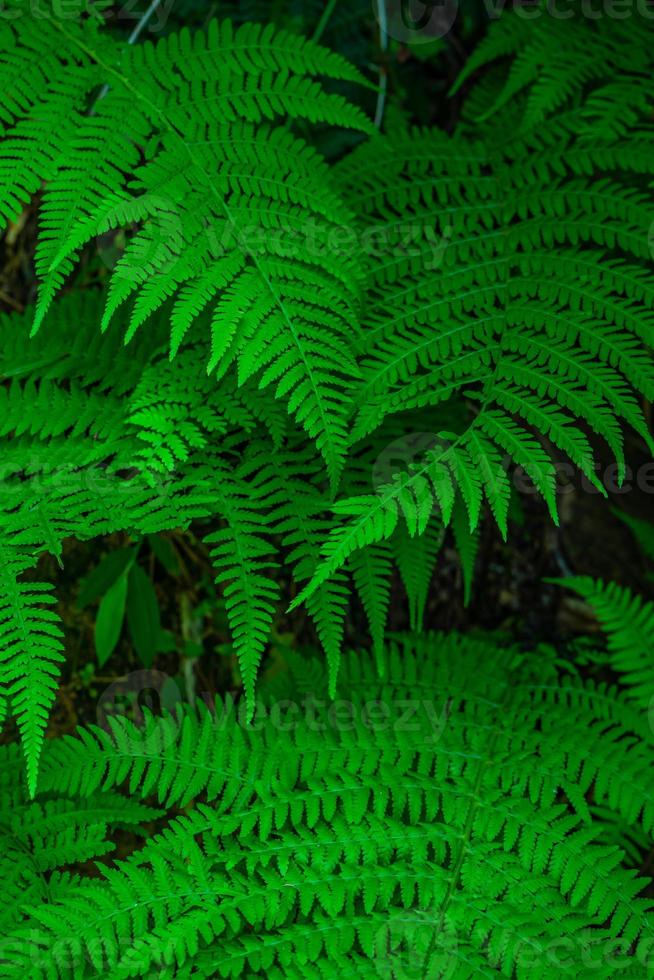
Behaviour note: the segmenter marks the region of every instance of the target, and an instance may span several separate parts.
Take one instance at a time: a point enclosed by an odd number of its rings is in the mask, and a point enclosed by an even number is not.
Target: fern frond
[[[370,546],[353,554],[350,561],[354,583],[367,617],[373,644],[373,649],[380,671],[384,665],[383,658],[384,640],[392,586],[391,569],[391,552],[386,542]]]
[[[280,586],[267,573],[275,564],[273,559],[274,551],[266,536],[271,510],[277,501],[277,486],[259,459],[247,461],[232,475],[227,470],[220,474],[217,495],[218,509],[227,522],[226,527],[207,536],[205,540],[210,547],[211,558],[217,570],[216,583],[221,584],[236,653],[238,657],[248,706],[248,719],[254,714],[254,687],[258,665],[269,636]]]
[[[363,77],[340,56],[296,35],[255,24],[233,25],[210,20],[206,31],[180,32],[153,44],[124,45],[83,22],[61,18],[54,9],[48,32],[42,33],[33,18],[20,18],[8,28],[14,42],[0,69],[14,67],[13,50],[29,50],[50,70],[45,74],[30,61],[28,76],[34,87],[28,105],[9,99],[7,124],[0,159],[6,209],[45,181],[36,265],[42,284],[32,330],[37,331],[49,306],[85,244],[117,228],[140,225],[114,268],[102,323],[105,328],[119,306],[133,299],[126,330],[126,340],[173,296],[171,357],[176,353],[195,316],[205,308],[212,311],[210,371],[237,363],[241,381],[256,373],[261,388],[270,386],[322,451],[334,486],[338,480],[346,448],[345,412],[349,390],[358,373],[348,340],[357,330],[357,307],[362,275],[358,254],[341,255],[329,242],[351,218],[333,187],[328,167],[316,151],[279,123],[281,118],[370,130],[364,114],[340,95],[328,92],[316,78],[363,83]],[[48,110],[70,117],[50,155],[41,148],[29,176],[30,150],[43,134],[30,116],[41,119]],[[89,114],[82,109],[98,86],[107,86]],[[64,101],[57,92],[72,90]]]
[[[607,635],[608,648],[611,654],[611,663],[615,670],[622,674],[631,694],[645,707],[650,708],[654,684],[654,604],[613,582],[605,583],[587,576],[578,576],[568,578],[547,580],[576,592],[589,604],[595,613],[602,629]]]
[[[41,745],[50,707],[55,697],[60,664],[64,661],[62,635],[59,616],[50,608],[56,601],[51,592],[51,586],[46,583],[19,581],[18,576],[30,565],[3,541],[0,545],[0,658],[3,664],[3,687],[12,712],[18,722],[26,760],[28,784],[31,794],[35,789]]]
[[[27,934],[43,950],[58,950],[50,975],[69,977],[72,944],[98,971],[129,978],[164,968],[174,975],[238,976],[263,970],[270,976],[369,975],[369,968],[395,968],[409,955],[422,976],[446,967],[463,975],[498,972],[518,978],[551,976],[551,947],[566,941],[568,973],[579,978],[587,974],[586,940],[590,932],[611,949],[631,947],[635,963],[646,964],[652,937],[651,901],[638,896],[643,884],[608,837],[616,819],[652,829],[654,805],[647,778],[651,740],[643,737],[641,712],[626,698],[562,670],[553,649],[527,655],[499,642],[427,636],[397,640],[383,652],[384,678],[380,679],[374,658],[354,651],[345,658],[339,681],[350,698],[350,717],[341,725],[319,700],[306,718],[296,697],[292,724],[285,699],[255,726],[241,726],[229,703],[196,712],[180,705],[175,717],[146,714],[142,728],[123,718],[112,719],[110,731],[96,728],[49,744],[43,763],[43,790],[89,795],[125,784],[139,797],[155,793],[166,806],[184,805],[185,811],[130,858],[102,871],[102,878],[60,883],[50,903],[30,907],[2,941],[3,976],[17,976],[26,966]],[[413,946],[415,921],[427,925],[427,943]],[[597,975],[610,977],[616,967],[609,954]]]
[[[618,142],[582,143],[568,119],[563,125],[554,120],[533,133],[482,142],[427,132],[370,140],[339,165],[342,189],[356,188],[349,199],[365,232],[380,235],[384,253],[370,263],[370,283],[360,350],[362,377],[355,402],[354,440],[364,440],[392,414],[415,412],[466,398],[475,413],[471,420],[460,416],[455,433],[434,428],[434,443],[449,446],[438,453],[426,452],[365,502],[360,493],[336,502],[336,512],[350,527],[335,527],[323,550],[323,562],[303,598],[361,548],[388,539],[402,515],[411,534],[420,533],[435,505],[447,521],[456,496],[464,499],[472,532],[479,521],[483,494],[504,532],[508,502],[507,467],[514,463],[526,471],[556,519],[556,489],[552,447],[559,447],[602,493],[587,429],[592,429],[613,451],[621,481],[626,471],[622,427],[625,422],[654,450],[654,444],[636,394],[654,394],[652,301],[647,280],[647,231],[653,216],[651,190],[640,175],[648,173],[639,132],[634,135],[636,156],[630,173],[629,136]]]
[[[314,573],[320,561],[320,545],[333,523],[324,514],[324,496],[320,470],[316,470],[315,462],[304,451],[296,454],[276,454],[273,460],[274,478],[278,487],[279,503],[276,509],[274,528],[282,537],[289,564],[293,567],[293,579],[299,583],[306,582]],[[345,621],[350,595],[350,590],[345,573],[336,575],[314,592],[306,605],[326,655],[329,673],[329,691],[334,694],[340,660]]]
[[[234,523],[211,539],[222,584],[229,595],[228,608],[250,698],[256,665],[268,636],[277,586],[261,572],[260,552],[274,500],[259,512],[254,487],[263,484],[267,458],[233,473],[234,451],[241,451],[244,430],[257,437],[270,433],[278,441],[285,431],[278,411],[247,385],[239,390],[227,379],[219,385],[202,370],[207,348],[196,340],[170,364],[159,346],[137,342],[138,360],[120,344],[120,324],[103,336],[96,331],[101,295],[75,297],[57,304],[47,318],[52,331],[43,344],[27,336],[29,316],[4,318],[0,330],[6,340],[0,367],[12,380],[0,392],[4,410],[2,425],[4,477],[0,494],[4,560],[2,572],[4,681],[10,709],[18,719],[29,763],[30,785],[34,786],[40,745],[63,656],[58,619],[49,607],[55,602],[49,587],[22,580],[44,550],[60,559],[64,538],[85,540],[121,530],[140,535],[179,528],[220,515]],[[166,337],[160,321],[153,325],[151,341]],[[222,456],[211,443],[220,434]]]
[[[389,541],[390,546],[409,600],[409,623],[412,631],[419,632],[423,627],[423,617],[429,591],[430,581],[443,540],[444,532],[439,520],[431,520],[421,538],[412,538],[408,533],[405,526],[399,525]]]
[[[642,119],[648,104],[643,92],[643,82],[651,73],[652,64],[648,17],[639,9],[633,9],[628,23],[611,17],[589,18],[583,5],[574,3],[566,12],[565,29],[549,13],[544,2],[534,11],[535,21],[510,13],[495,20],[486,38],[479,44],[459,75],[451,92],[456,92],[474,75],[494,61],[510,59],[509,69],[503,73],[499,91],[485,93],[482,85],[478,86],[482,99],[475,114],[477,121],[484,122],[521,97],[524,105],[521,123],[527,130],[532,130],[583,93],[590,91],[584,120],[588,130],[582,136],[606,135],[612,137],[624,130],[631,119]],[[604,119],[597,119],[599,107],[606,103],[611,107]],[[626,112],[619,121],[615,110],[619,104],[625,106]]]

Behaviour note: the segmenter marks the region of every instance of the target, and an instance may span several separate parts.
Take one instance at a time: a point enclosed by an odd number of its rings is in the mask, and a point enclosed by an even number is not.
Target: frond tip
[[[58,684],[60,665],[64,660],[63,633],[58,615],[50,607],[56,602],[49,584],[17,581],[13,576],[14,569],[9,560],[9,549],[0,544],[0,657],[3,685],[12,713],[17,720],[27,765],[27,780],[30,793],[35,792],[43,737]]]

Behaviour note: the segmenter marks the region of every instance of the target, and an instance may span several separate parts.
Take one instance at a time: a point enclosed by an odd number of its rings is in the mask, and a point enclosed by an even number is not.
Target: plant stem
[[[379,87],[375,115],[374,124],[379,130],[382,124],[386,98],[387,86],[387,75],[386,66],[382,63],[379,67]],[[383,57],[388,48],[388,42],[386,8],[386,0],[376,0],[380,37],[380,46]]]
[[[127,44],[131,45],[135,43],[150,19],[160,5],[163,0],[152,0],[151,4],[143,14],[135,26],[128,39]],[[93,115],[96,103],[104,98],[109,90],[109,85],[107,82],[99,92],[91,110],[89,115]]]
[[[134,44],[152,16],[160,5],[163,0],[152,0],[151,4],[141,17],[129,37],[127,43],[130,44]]]
[[[311,38],[315,41],[319,41],[334,10],[337,0],[329,0]]]

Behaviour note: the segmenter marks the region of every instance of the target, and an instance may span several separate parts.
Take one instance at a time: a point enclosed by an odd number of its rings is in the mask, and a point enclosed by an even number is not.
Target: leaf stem
[[[160,5],[163,0],[152,0],[150,5],[143,14],[135,26],[128,39],[127,44],[132,45],[136,42],[152,16]],[[105,97],[109,90],[109,84],[105,83],[98,94],[88,115],[94,115],[95,107],[99,101]]]
[[[152,0],[150,5],[141,17],[129,37],[127,43],[130,44],[134,44],[146,26],[152,16],[160,5],[163,0]]]
[[[329,0],[315,29],[312,38],[315,42],[319,41],[335,8],[337,0]]]
[[[382,58],[382,62],[379,66],[379,85],[374,122],[376,128],[381,129],[385,107],[387,88],[387,70]],[[380,36],[380,47],[383,55],[388,49],[388,41],[386,7],[386,0],[376,0],[377,14]]]

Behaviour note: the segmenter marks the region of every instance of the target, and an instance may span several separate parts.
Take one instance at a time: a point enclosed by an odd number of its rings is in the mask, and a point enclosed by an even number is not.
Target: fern
[[[56,692],[60,664],[64,661],[62,638],[63,634],[57,614],[51,608],[55,601],[48,584],[36,582],[18,582],[17,577],[30,564],[21,559],[20,553],[0,543],[0,634],[3,688],[12,713],[18,722],[25,750],[28,783],[32,792],[35,787],[42,737],[47,723],[48,713]]]
[[[652,60],[649,17],[636,6],[626,21],[612,17],[590,17],[584,4],[574,3],[566,10],[565,26],[551,15],[546,3],[539,3],[533,12],[535,19],[511,15],[499,17],[467,61],[452,90],[456,92],[481,69],[507,61],[509,66],[497,78],[496,86],[479,86],[473,97],[474,108],[469,115],[478,123],[502,116],[502,110],[512,105],[513,117],[526,130],[534,130],[548,118],[565,109],[583,93],[585,103],[578,115],[582,137],[614,137],[624,135],[633,124],[641,122],[650,105],[646,84],[651,78]],[[516,101],[520,109],[519,116],[515,111]]]
[[[452,85],[452,126],[415,128],[433,109],[412,96],[418,46],[386,38],[365,4],[225,3],[236,24],[180,3],[172,16],[198,25],[128,44],[107,0],[71,14],[45,2],[36,18],[23,0],[9,0],[0,23],[0,214],[22,225],[38,209],[34,306],[0,320],[0,723],[13,723],[20,744],[0,745],[0,978],[267,977],[512,977],[651,976],[654,923],[647,859],[654,822],[651,782],[654,606],[625,589],[584,578],[556,580],[589,601],[608,637],[607,649],[520,649],[505,635],[426,634],[434,573],[444,542],[457,546],[463,604],[470,603],[481,530],[488,511],[506,538],[514,473],[526,475],[557,521],[557,462],[565,456],[603,493],[594,459],[608,451],[625,480],[627,431],[654,450],[643,403],[654,399],[652,255],[652,44],[646,17],[590,20],[576,3],[566,23],[507,10],[473,46],[479,16],[469,9],[428,70],[436,101],[464,49],[473,51]],[[66,650],[57,588],[48,571],[68,555],[63,543],[123,535],[107,564],[124,572],[145,539],[175,530],[206,544],[204,583],[225,615],[239,674],[224,699],[195,693],[190,659],[181,665],[191,703],[134,720],[122,714],[63,736],[45,737]],[[149,576],[132,564],[153,595],[140,635],[152,659],[160,614]],[[98,597],[106,569],[85,578],[79,605]],[[371,635],[349,649],[355,601]],[[305,634],[323,648],[320,657],[303,653]],[[280,621],[288,602],[308,617]],[[274,637],[274,663],[256,685]],[[372,67],[381,74],[382,92],[365,79]],[[412,632],[389,635],[390,622]]]
[[[297,583],[307,583],[320,563],[320,544],[335,525],[326,508],[325,470],[315,449],[288,426],[278,404],[250,382],[238,388],[231,373],[218,384],[201,370],[208,349],[201,319],[195,324],[186,349],[171,363],[165,353],[166,318],[154,315],[150,333],[126,348],[120,342],[124,312],[104,335],[96,332],[102,294],[84,292],[63,297],[47,315],[43,337],[28,339],[30,315],[5,317],[0,323],[3,351],[0,370],[11,378],[2,430],[4,478],[1,489],[5,558],[2,576],[5,682],[10,710],[20,720],[33,788],[43,733],[63,656],[54,613],[41,607],[53,601],[48,585],[32,585],[33,569],[43,551],[60,557],[65,538],[88,540],[119,531],[138,536],[194,526],[210,549],[251,711],[256,672],[282,601],[277,569],[286,561]],[[306,605],[328,659],[334,688],[351,585],[345,574],[337,575],[314,593]],[[376,648],[382,645],[385,614],[373,590],[368,595]],[[410,596],[418,587],[425,600],[420,566],[409,572],[400,554],[396,557]],[[368,464],[364,455],[357,466],[353,460],[346,478],[351,488],[363,486]],[[386,588],[379,575],[373,584]],[[426,537],[427,555],[434,553]]]
[[[120,827],[131,827],[136,829],[162,815],[163,811],[113,791],[91,793],[83,796],[55,792],[42,795],[37,802],[30,801],[26,792],[22,762],[15,746],[5,746],[2,750],[2,782],[0,788],[0,836],[2,840],[2,854],[0,868],[3,884],[3,901],[0,916],[4,934],[21,922],[21,901],[34,906],[49,902],[60,886],[80,879],[66,870],[71,866],[109,855],[116,848],[110,834]]]
[[[646,708],[650,709],[654,678],[654,651],[652,639],[654,635],[654,604],[613,582],[607,583],[584,576],[548,580],[574,591],[589,603],[596,615],[601,627],[607,634],[611,663],[616,671],[623,675],[631,693]]]
[[[270,544],[265,535],[269,507],[274,501],[277,488],[265,469],[258,467],[256,458],[251,464],[241,467],[233,476],[228,473],[221,474],[219,507],[227,522],[226,528],[207,537],[213,561],[220,569],[216,582],[225,583],[224,595],[235,643],[240,653],[240,663],[246,695],[252,712],[254,707],[254,686],[259,660],[269,635],[274,615],[274,603],[279,593],[278,585],[265,573],[272,567]]]
[[[305,238],[308,226],[327,236],[350,219],[334,190],[325,164],[308,145],[275,121],[280,117],[368,129],[364,115],[338,95],[325,93],[315,76],[363,81],[343,58],[297,36],[246,23],[235,32],[229,22],[210,21],[207,32],[181,32],[157,43],[128,47],[99,30],[95,20],[60,19],[53,13],[46,33],[32,17],[3,23],[1,79],[23,70],[22,99],[8,95],[0,105],[5,124],[0,163],[3,189],[0,210],[10,218],[44,180],[40,239],[35,262],[42,286],[32,329],[37,331],[52,300],[85,244],[115,228],[142,222],[113,271],[102,324],[105,329],[118,306],[133,300],[126,328],[126,340],[170,297],[176,297],[171,313],[171,357],[177,353],[195,316],[203,309],[211,309],[209,369],[223,371],[236,360],[243,380],[256,372],[262,386],[271,386],[321,448],[334,483],[343,463],[346,438],[343,418],[346,393],[356,374],[355,361],[347,356],[346,336],[356,329],[357,276],[354,264],[321,248],[319,256]],[[42,120],[47,112],[52,130],[44,143]]]
[[[109,730],[94,728],[50,743],[44,753],[39,793],[80,799],[83,813],[99,795],[112,800],[121,786],[130,790],[132,813],[152,794],[170,813],[170,824],[130,857],[100,871],[100,877],[59,878],[47,904],[28,893],[1,944],[2,976],[113,976],[294,976],[367,975],[409,964],[422,975],[494,973],[517,977],[552,976],[554,949],[566,943],[566,976],[586,976],[589,937],[599,944],[598,976],[615,976],[614,949],[632,947],[636,962],[646,970],[652,934],[651,902],[637,896],[644,883],[628,870],[619,848],[601,839],[615,818],[652,832],[654,809],[648,779],[651,745],[639,713],[623,695],[559,669],[552,649],[526,655],[505,644],[425,635],[421,640],[399,639],[382,652],[385,679],[380,681],[374,659],[357,652],[345,656],[339,684],[349,697],[349,720],[340,724],[320,700],[309,718],[296,698],[314,667],[304,660],[285,683],[283,696],[294,698],[295,711],[273,698],[254,729],[241,727],[230,702],[196,712],[181,706],[176,716],[146,716],[143,728],[116,717]],[[419,923],[427,927],[429,940],[415,941]],[[29,811],[43,820],[41,795]]]
[[[390,258],[372,265],[365,333],[361,346],[362,380],[355,406],[354,437],[368,437],[388,414],[415,411],[461,395],[471,400],[472,418],[453,431],[434,430],[434,446],[373,495],[338,500],[336,512],[349,517],[324,545],[324,561],[313,582],[322,582],[360,548],[390,537],[402,516],[411,533],[420,533],[433,506],[447,524],[459,494],[475,530],[484,496],[505,534],[510,485],[505,472],[508,460],[522,468],[545,499],[553,519],[557,521],[552,445],[567,455],[597,489],[606,493],[596,477],[592,448],[584,430],[591,429],[613,452],[621,482],[625,472],[622,423],[634,428],[651,449],[653,444],[634,391],[652,397],[652,296],[647,274],[647,231],[653,215],[651,194],[643,184],[640,155],[630,156],[628,142],[585,145],[559,120],[530,136],[496,147],[490,142],[473,144],[466,138],[414,133],[369,141],[341,164],[343,187],[355,187],[365,227],[383,233]],[[398,243],[406,226],[421,230],[422,239],[409,257]],[[434,245],[449,231],[440,266],[434,270]],[[589,170],[610,170],[606,180],[588,179]]]
[[[599,490],[593,450],[604,442],[625,477],[624,431],[629,428],[654,449],[638,397],[653,398],[651,255],[651,46],[642,20],[615,27],[576,18],[564,34],[551,18],[532,27],[509,12],[493,24],[459,78],[468,89],[455,133],[412,129],[396,104],[387,133],[377,132],[355,100],[372,87],[344,57],[290,30],[210,19],[204,27],[131,46],[105,28],[101,16],[57,16],[58,4],[47,5],[47,31],[14,0],[0,24],[0,210],[8,221],[39,196],[39,231],[35,260],[39,289],[35,308],[0,321],[3,570],[0,579],[3,696],[21,728],[32,790],[62,651],[51,588],[35,570],[43,552],[61,559],[64,539],[88,540],[119,531],[136,536],[192,527],[209,546],[251,715],[256,678],[276,618],[287,599],[306,608],[328,661],[330,690],[334,694],[351,593],[362,603],[380,668],[389,608],[399,576],[408,597],[407,622],[421,627],[435,561],[449,524],[461,558],[464,600],[469,603],[480,527],[488,509],[505,537],[513,468],[525,470],[556,520],[556,459],[565,454]],[[99,274],[93,253],[100,238],[124,232],[115,268]],[[362,31],[357,8],[339,10],[324,37],[339,37],[352,19]],[[311,23],[326,30],[330,7]],[[74,274],[87,267],[97,290]],[[427,434],[414,452],[410,434]],[[399,444],[400,465],[388,460]]]

